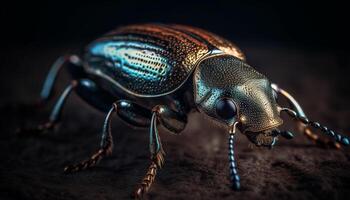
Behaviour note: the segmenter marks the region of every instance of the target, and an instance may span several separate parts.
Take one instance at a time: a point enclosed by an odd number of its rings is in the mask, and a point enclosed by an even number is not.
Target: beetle
[[[101,147],[90,158],[75,165],[70,165],[64,168],[65,173],[75,172],[92,167],[98,163],[102,158],[112,153],[113,143],[111,128],[111,118],[114,112],[124,121],[136,127],[145,127],[149,128],[151,162],[145,176],[135,191],[135,197],[140,198],[149,190],[155,178],[157,170],[164,165],[164,152],[158,130],[160,124],[173,134],[179,134],[186,126],[188,113],[192,110],[202,113],[211,120],[227,127],[228,133],[229,170],[233,189],[238,190],[241,185],[234,154],[234,140],[237,129],[257,146],[272,147],[280,136],[290,139],[294,138],[292,132],[277,129],[282,125],[281,113],[285,112],[297,122],[300,129],[307,137],[317,143],[330,145],[339,148],[340,144],[349,145],[349,138],[308,119],[298,102],[285,90],[270,82],[267,77],[257,71],[247,63],[245,56],[237,46],[227,40],[207,31],[197,28],[183,25],[171,24],[139,24],[120,27],[106,34],[86,46],[82,59],[77,55],[69,55],[61,57],[54,63],[47,76],[41,94],[41,102],[47,102],[52,96],[54,84],[58,74],[63,68],[67,68],[72,76],[72,81],[62,93],[54,107],[48,122],[31,129],[22,129],[21,132],[34,131],[41,133],[54,128],[60,120],[63,107],[68,96],[74,91],[89,104],[107,114],[102,129]],[[282,107],[277,102],[277,96],[284,98],[290,103],[291,107]],[[334,140],[325,140],[314,133],[317,128],[324,135],[330,136]]]

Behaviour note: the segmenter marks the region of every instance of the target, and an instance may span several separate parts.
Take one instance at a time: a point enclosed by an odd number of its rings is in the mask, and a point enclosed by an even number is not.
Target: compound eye
[[[217,115],[223,119],[228,120],[233,119],[237,114],[237,109],[235,104],[232,99],[224,98],[222,99],[220,99],[216,104],[216,111]]]

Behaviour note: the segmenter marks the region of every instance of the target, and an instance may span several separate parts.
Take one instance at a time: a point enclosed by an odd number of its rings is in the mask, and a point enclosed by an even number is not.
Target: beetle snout
[[[281,119],[279,115],[272,115],[272,116],[267,114],[263,111],[260,111],[259,114],[250,116],[244,115],[246,113],[242,113],[238,119],[240,124],[240,130],[242,133],[251,132],[256,132],[254,133],[263,132],[268,132],[269,130],[273,130],[279,126],[283,124],[283,120]]]

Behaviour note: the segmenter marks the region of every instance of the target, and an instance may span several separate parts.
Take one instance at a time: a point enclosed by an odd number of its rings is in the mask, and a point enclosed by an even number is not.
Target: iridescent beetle
[[[286,91],[271,83],[268,79],[246,63],[245,57],[239,48],[230,42],[209,32],[194,27],[179,25],[149,24],[140,24],[121,27],[105,35],[88,45],[82,59],[75,55],[64,56],[58,59],[50,71],[43,87],[41,98],[44,102],[50,99],[56,77],[61,68],[65,66],[70,70],[73,80],[59,98],[52,112],[48,122],[33,129],[22,129],[22,132],[31,131],[43,132],[52,129],[59,121],[62,108],[67,97],[73,90],[89,104],[102,111],[107,113],[102,131],[101,148],[88,159],[76,165],[70,165],[65,168],[65,172],[74,172],[91,167],[104,157],[111,154],[113,143],[110,123],[112,114],[116,113],[123,120],[133,126],[149,128],[151,163],[145,177],[135,191],[135,197],[140,197],[148,191],[155,178],[157,169],[162,167],[164,160],[164,154],[157,128],[158,124],[162,125],[172,133],[177,134],[183,130],[187,123],[187,114],[194,109],[227,127],[229,135],[229,162],[232,185],[233,189],[240,189],[240,181],[234,156],[234,136],[237,129],[256,145],[271,147],[275,144],[276,138],[280,135],[288,139],[294,138],[290,131],[281,131],[277,129],[283,122],[279,115],[282,111],[286,112],[299,123],[300,129],[308,138],[320,143],[334,144],[338,148],[340,144],[349,145],[349,139],[315,122],[309,121],[297,101]],[[276,101],[277,95],[284,96],[291,105],[291,109],[279,106]],[[333,138],[333,142],[320,139],[309,127],[320,129],[322,133]]]

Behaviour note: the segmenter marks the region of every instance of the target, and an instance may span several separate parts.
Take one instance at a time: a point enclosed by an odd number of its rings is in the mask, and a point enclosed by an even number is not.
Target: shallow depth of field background
[[[89,157],[98,147],[104,114],[100,113],[87,105],[75,95],[68,99],[62,124],[54,133],[41,137],[16,138],[14,134],[15,127],[37,123],[45,120],[54,101],[42,110],[25,107],[36,100],[49,67],[58,56],[69,53],[80,52],[87,43],[104,33],[118,26],[134,23],[153,22],[187,24],[208,30],[235,42],[246,54],[248,63],[290,92],[299,100],[309,117],[350,136],[350,99],[349,78],[350,68],[348,18],[347,6],[334,2],[320,3],[306,3],[291,1],[275,3],[252,2],[248,3],[220,1],[216,2],[142,1],[120,1],[100,1],[95,3],[58,1],[47,3],[10,3],[1,6],[0,81],[0,199],[129,199],[131,193],[143,176],[149,162],[147,130],[133,130],[115,117],[113,124],[115,148],[112,156],[104,160],[96,168],[75,174],[67,175],[62,174],[64,165]],[[181,136],[161,134],[163,145],[167,154],[165,167],[159,172],[157,179],[146,199],[335,199],[346,199],[350,194],[350,148],[340,151],[318,148],[302,135],[295,132],[296,138],[291,141],[280,139],[273,150],[252,148],[245,137],[240,135],[236,143],[238,166],[242,181],[242,191],[234,192],[229,189],[227,147],[227,132],[211,123],[196,113],[190,115],[188,127]],[[70,76],[62,72],[56,90],[59,94],[67,84]],[[296,131],[288,117],[284,116],[286,123],[282,128]]]

